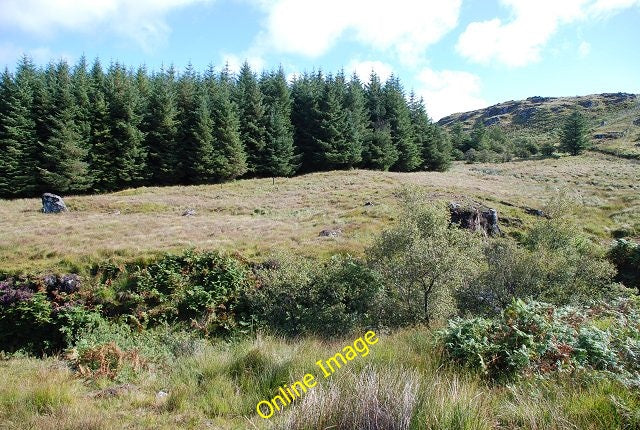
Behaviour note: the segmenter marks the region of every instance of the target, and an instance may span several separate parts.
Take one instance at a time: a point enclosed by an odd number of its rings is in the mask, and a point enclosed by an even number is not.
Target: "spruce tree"
[[[222,181],[239,177],[247,172],[246,154],[240,138],[239,125],[236,108],[231,100],[231,93],[232,89],[229,72],[223,70],[217,82],[212,76],[207,79],[208,99],[211,106],[211,113],[213,132],[213,167],[217,181]]]
[[[268,115],[267,132],[267,141],[262,156],[262,162],[261,169],[264,175],[275,177],[285,176],[286,177],[293,175],[296,171],[299,158],[295,153],[293,141],[293,137],[289,129],[289,122],[282,112],[276,108],[272,107]]]
[[[426,170],[444,171],[450,166],[451,160],[451,144],[447,137],[438,126],[431,121],[428,115],[422,98],[416,99],[415,94],[411,93],[409,105],[410,110],[414,144],[420,149],[422,157],[423,163],[421,167]]]
[[[35,195],[38,189],[36,164],[37,160],[38,143],[35,121],[33,117],[34,88],[36,80],[36,68],[28,57],[23,57],[19,63],[13,81],[6,73],[3,77],[3,92],[8,95],[3,104],[4,113],[0,119],[0,151],[3,159],[0,165],[2,169],[0,176],[0,194],[7,197]]]
[[[420,167],[422,163],[420,151],[413,138],[409,107],[408,108],[403,89],[398,78],[391,76],[385,85],[384,89],[386,117],[389,123],[392,140],[394,145],[398,152],[398,158],[392,166],[392,170],[407,172],[413,171]]]
[[[91,105],[89,97],[90,89],[90,77],[88,73],[88,66],[84,54],[74,67],[71,79],[72,91],[74,98],[76,109],[75,121],[78,132],[81,137],[81,146],[85,151],[89,151],[89,146],[91,127]]]
[[[76,124],[76,107],[69,68],[66,61],[62,61],[55,66],[53,79],[48,88],[52,102],[47,121],[49,127],[47,140],[39,142],[39,156],[38,169],[40,185],[43,191],[52,191],[57,193],[80,192],[85,191],[90,183],[88,175],[87,151],[82,141],[82,137]]]
[[[586,121],[583,116],[578,110],[574,110],[565,120],[561,135],[561,149],[566,152],[572,155],[578,155],[588,148],[587,129]]]
[[[366,89],[366,100],[369,113],[369,129],[363,147],[363,163],[365,167],[380,170],[388,170],[398,159],[399,154],[393,142],[389,125],[386,116],[385,99],[383,89],[379,78],[376,73],[372,71],[369,83]]]
[[[360,151],[353,148],[349,133],[349,117],[345,106],[346,86],[344,79],[339,76],[334,79],[329,77],[325,85],[321,101],[319,106],[320,118],[318,135],[314,139],[314,158],[322,170],[350,168],[357,162],[360,156]]]
[[[295,146],[300,154],[300,172],[306,172],[316,171],[322,169],[321,160],[316,157],[319,152],[316,148],[316,144],[320,134],[320,127],[321,117],[320,104],[324,89],[325,84],[322,72],[320,71],[310,74],[306,73],[299,77],[293,82],[291,91],[293,107],[291,114],[291,120],[294,130],[294,138]]]
[[[487,137],[487,131],[485,125],[481,119],[477,119],[474,124],[471,130],[470,137],[470,147],[475,150],[487,149],[488,144]]]
[[[242,67],[239,73],[234,93],[235,102],[238,108],[240,138],[243,144],[247,157],[247,169],[248,173],[259,176],[267,173],[260,170],[265,147],[267,117],[263,97],[258,85],[257,78],[246,61]]]
[[[140,185],[144,179],[146,155],[143,146],[143,134],[140,129],[141,118],[136,111],[139,102],[135,80],[124,66],[116,63],[110,66],[105,79],[105,88],[104,92],[108,117],[109,138],[95,142],[92,146],[93,172],[97,186],[101,190],[107,191]]]
[[[108,150],[111,140],[110,115],[106,97],[106,78],[99,60],[95,59],[90,72],[90,85],[89,90],[90,112],[89,153],[88,157],[90,177],[92,184],[91,188],[95,191],[105,191],[113,189],[113,182],[112,177],[108,174],[108,170],[111,166],[110,154]]]
[[[177,183],[178,175],[177,141],[178,129],[178,113],[176,101],[175,74],[173,66],[167,71],[162,70],[151,78],[149,97],[144,123],[145,139],[145,145],[147,153],[147,170],[150,183],[156,185],[168,185]]]
[[[204,90],[203,85],[190,64],[178,80],[177,102],[179,126],[177,159],[180,182],[184,184],[194,184],[205,181],[212,181],[215,176],[212,163],[213,141],[208,105],[206,101],[207,96]]]
[[[345,106],[347,110],[347,139],[350,143],[350,149],[354,166],[362,163],[362,154],[364,142],[367,134],[367,128],[369,120],[365,97],[365,93],[361,82],[355,72],[348,84],[347,92],[345,98]]]
[[[299,157],[295,153],[293,135],[293,128],[291,120],[291,97],[283,69],[279,67],[278,71],[263,75],[260,82],[260,86],[269,114],[269,120],[266,127],[267,135],[264,154],[266,155],[263,162],[263,171],[272,176],[288,176],[294,173],[298,168]]]

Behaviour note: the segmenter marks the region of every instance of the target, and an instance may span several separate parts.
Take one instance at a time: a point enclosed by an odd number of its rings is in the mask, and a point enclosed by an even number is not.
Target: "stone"
[[[74,274],[67,274],[60,276],[50,274],[43,277],[43,282],[49,292],[55,291],[68,294],[76,292],[79,290],[81,283],[81,279],[78,275]]]
[[[524,208],[524,209],[526,213],[534,216],[543,217],[547,217],[547,216],[543,210],[527,207]]]
[[[490,208],[475,207],[473,206],[464,207],[457,203],[451,202],[449,206],[450,216],[450,221],[451,225],[456,225],[461,228],[476,232],[481,232],[486,236],[496,236],[502,234],[499,225],[499,220],[497,210]]]
[[[56,213],[65,212],[68,210],[63,200],[60,196],[50,193],[44,193],[41,198],[42,200],[42,213]]]
[[[324,229],[319,233],[319,237],[337,237],[341,235],[342,233],[343,232],[339,229]]]
[[[370,201],[366,201],[368,202],[365,202],[364,206],[374,206],[374,203]]]
[[[186,209],[182,214],[182,216],[192,216],[196,215],[196,211],[193,209]]]

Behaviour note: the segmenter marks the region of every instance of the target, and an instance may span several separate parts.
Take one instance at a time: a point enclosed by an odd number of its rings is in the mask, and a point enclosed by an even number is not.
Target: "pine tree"
[[[279,68],[277,72],[263,75],[260,82],[260,87],[265,99],[265,103],[269,113],[269,119],[266,129],[265,156],[262,166],[264,172],[273,176],[288,176],[294,173],[298,168],[299,157],[295,153],[293,135],[293,128],[291,120],[291,97],[283,69]]]
[[[487,131],[485,125],[481,119],[477,119],[474,124],[471,130],[470,137],[470,147],[475,150],[487,149]]]
[[[263,97],[258,85],[257,78],[246,61],[240,71],[234,93],[235,102],[238,107],[239,119],[239,127],[240,137],[247,155],[247,169],[250,174],[259,175],[267,173],[260,170],[264,153],[266,134],[266,125],[267,117]]]
[[[444,171],[450,166],[451,160],[451,144],[447,137],[438,126],[431,121],[428,115],[422,98],[417,99],[412,92],[409,103],[414,143],[421,152],[423,163],[421,167],[426,170]]]
[[[136,111],[138,104],[138,96],[135,81],[124,66],[116,63],[111,65],[106,75],[104,93],[108,115],[108,129],[109,138],[92,143],[92,168],[98,190],[108,191],[140,185],[144,179],[146,155],[143,146],[143,134],[140,129],[141,118]]]
[[[314,137],[314,158],[319,166],[324,170],[350,168],[361,158],[360,148],[354,148],[353,143],[350,139],[350,131],[349,116],[346,107],[346,96],[347,90],[343,75],[339,75],[334,79],[330,76],[325,84],[322,98],[319,105],[320,118],[318,135]]]
[[[55,67],[53,79],[48,89],[52,103],[46,121],[49,127],[47,140],[39,142],[39,157],[38,170],[41,189],[58,193],[81,192],[87,189],[90,183],[88,175],[87,151],[83,144],[81,135],[75,122],[77,115],[69,67],[65,61],[61,61]]]
[[[18,65],[14,79],[11,81],[6,73],[3,77],[3,91],[7,95],[3,108],[4,112],[0,120],[0,152],[2,156],[0,180],[0,194],[7,197],[20,196],[33,196],[38,190],[36,166],[37,158],[37,141],[36,126],[33,116],[34,89],[36,78],[36,69],[29,58],[23,57]]]
[[[289,176],[293,175],[296,171],[299,158],[295,153],[293,141],[293,137],[289,129],[289,122],[282,112],[277,109],[272,107],[269,113],[269,120],[267,124],[267,141],[262,156],[262,165],[261,169],[264,174],[272,177]]]
[[[345,106],[347,110],[347,123],[348,127],[347,134],[347,138],[350,143],[353,165],[357,165],[362,162],[362,154],[364,142],[367,134],[367,127],[369,122],[364,90],[361,82],[356,74],[354,73],[348,85],[345,101]]]
[[[567,118],[564,123],[561,136],[561,149],[566,152],[572,155],[578,155],[588,148],[587,129],[586,121],[583,116],[578,110],[574,110]]]
[[[365,167],[381,170],[388,170],[398,159],[399,154],[393,142],[389,125],[386,116],[385,100],[384,94],[380,80],[376,73],[372,71],[369,84],[367,85],[366,94],[367,107],[369,112],[369,128],[363,148],[363,162]]]
[[[408,108],[403,89],[397,77],[391,76],[384,87],[385,108],[386,116],[390,126],[390,130],[393,143],[398,152],[398,157],[395,163],[391,167],[393,170],[406,172],[413,171],[420,167],[422,163],[420,151],[413,138],[409,107]]]
[[[320,135],[321,119],[320,103],[324,90],[325,82],[322,72],[320,71],[310,74],[306,73],[299,77],[293,82],[291,92],[293,107],[291,114],[291,120],[294,131],[294,138],[295,146],[301,155],[300,171],[305,172],[316,171],[322,169],[321,162],[317,157],[318,151],[315,145]]]
[[[96,191],[105,191],[113,189],[113,185],[114,181],[108,171],[113,166],[108,149],[111,141],[110,115],[105,93],[106,91],[106,79],[101,64],[97,58],[91,67],[89,94],[90,108],[89,157],[88,156],[90,177],[92,184],[92,189]]]
[[[215,141],[214,130],[208,98],[203,87],[198,86],[195,101],[196,107],[194,121],[188,137],[193,143],[193,157],[191,165],[189,167],[191,183],[210,183],[221,179],[226,164],[224,159],[216,149],[217,142]]]
[[[149,98],[144,122],[145,140],[145,146],[148,154],[147,161],[148,176],[151,184],[168,185],[177,183],[178,171],[177,144],[178,124],[178,113],[176,101],[175,74],[173,66],[167,71],[162,70],[151,78]]]
[[[178,158],[178,172],[181,172],[180,183],[189,184],[194,184],[205,181],[213,181],[215,177],[213,166],[213,138],[211,126],[209,108],[206,100],[207,96],[199,79],[190,64],[178,80],[177,102],[179,126],[177,160]]]
[[[222,181],[239,177],[247,172],[246,154],[240,138],[239,125],[236,108],[231,100],[231,92],[232,88],[228,70],[222,72],[218,81],[211,77],[207,78],[208,99],[211,106],[211,113],[213,132],[213,166],[217,180]]]
[[[81,137],[81,146],[83,150],[88,151],[90,147],[91,117],[91,105],[89,96],[90,88],[90,78],[88,72],[88,66],[84,54],[74,68],[72,75],[72,90],[76,107],[76,112],[75,121],[78,132]]]
[[[471,149],[471,138],[469,134],[465,132],[460,122],[456,122],[453,126],[451,130],[451,143],[453,148],[463,153]]]
[[[4,145],[8,145],[7,136],[6,124],[10,110],[9,98],[13,93],[14,89],[13,84],[13,78],[7,67],[0,78],[0,197],[10,197],[13,193],[8,175],[8,170],[10,167],[11,162],[9,154],[9,148]]]

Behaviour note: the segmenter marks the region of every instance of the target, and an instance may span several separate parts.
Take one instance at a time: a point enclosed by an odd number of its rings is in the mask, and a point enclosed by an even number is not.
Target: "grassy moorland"
[[[356,170],[313,174],[286,179],[241,180],[221,185],[133,189],[105,195],[65,197],[70,213],[41,215],[39,199],[6,200],[0,207],[0,329],[0,343],[7,347],[0,355],[0,429],[352,429],[640,429],[640,331],[637,292],[615,283],[613,265],[605,258],[613,237],[624,236],[633,241],[640,237],[640,161],[590,151],[582,156],[537,159],[496,164],[456,164],[449,172],[387,173]],[[257,416],[256,404],[314,369],[316,361],[330,357],[372,327],[380,338],[367,355],[347,362],[334,375],[319,384],[268,421]],[[498,209],[506,237],[489,239],[448,227],[440,202],[478,202]],[[526,208],[553,210],[551,203],[565,208],[548,219],[527,214]],[[42,277],[49,272],[82,274],[80,287],[71,279]],[[317,237],[320,229],[341,229],[339,237]],[[226,251],[222,254],[184,252],[185,248]],[[419,194],[418,207],[405,203]],[[181,216],[186,209],[195,209],[195,216]],[[355,257],[328,258],[349,253]]]
[[[640,162],[597,153],[588,153],[583,156],[527,160],[498,164],[456,164],[447,172],[392,173],[359,170],[318,173],[290,178],[278,178],[274,186],[271,179],[241,180],[220,185],[134,189],[103,195],[65,197],[70,213],[43,217],[39,199],[22,199],[4,202],[0,207],[0,270],[11,272],[57,269],[72,271],[83,270],[95,262],[112,257],[123,260],[188,247],[238,251],[249,258],[285,249],[304,255],[323,255],[343,251],[359,254],[373,234],[379,232],[398,216],[396,195],[401,186],[415,186],[433,200],[454,201],[477,201],[496,208],[504,219],[503,228],[513,234],[535,218],[525,213],[524,207],[541,208],[554,194],[563,193],[573,207],[576,222],[587,232],[605,242],[618,232],[636,238],[640,237]],[[340,228],[344,234],[337,238],[318,238],[318,233],[325,228]],[[196,216],[182,217],[182,213],[189,208],[196,210]]]

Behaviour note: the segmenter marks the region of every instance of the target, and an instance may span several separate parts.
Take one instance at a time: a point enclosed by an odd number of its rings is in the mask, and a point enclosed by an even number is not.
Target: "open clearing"
[[[340,252],[360,253],[373,234],[393,220],[397,213],[397,201],[393,195],[403,186],[415,186],[435,200],[447,201],[472,199],[496,208],[507,223],[504,231],[511,232],[534,220],[521,207],[541,207],[553,194],[564,193],[573,205],[577,223],[599,240],[608,241],[617,229],[637,238],[640,233],[640,161],[589,152],[583,156],[517,161],[501,164],[457,164],[447,172],[396,173],[358,170],[317,173],[292,178],[264,179],[241,180],[219,185],[133,189],[105,195],[65,197],[70,213],[60,215],[42,215],[40,199],[5,200],[0,207],[0,271],[75,270],[99,260],[113,257],[124,259],[187,247],[238,251],[249,258],[275,251],[290,250],[304,255]],[[344,233],[338,238],[317,237],[324,228],[340,228]],[[187,208],[195,209],[196,216],[181,216]]]

